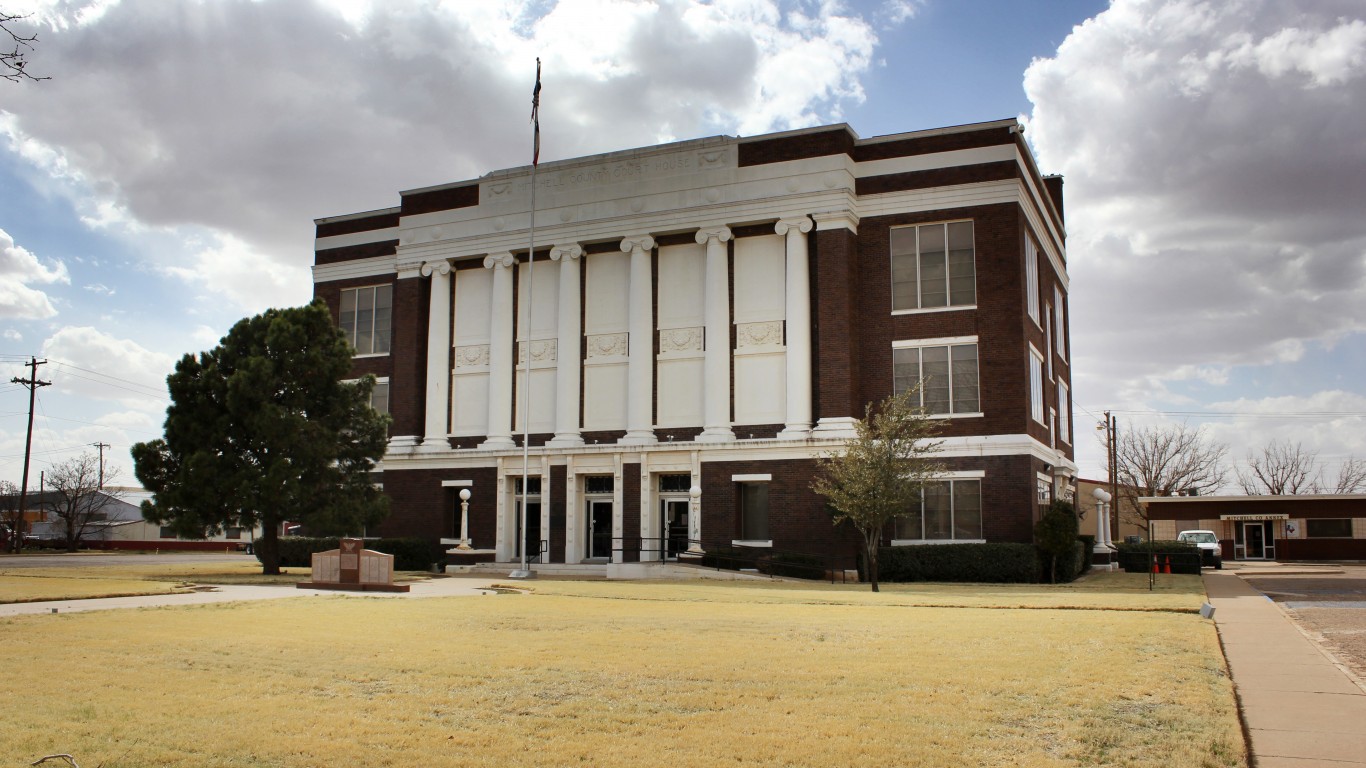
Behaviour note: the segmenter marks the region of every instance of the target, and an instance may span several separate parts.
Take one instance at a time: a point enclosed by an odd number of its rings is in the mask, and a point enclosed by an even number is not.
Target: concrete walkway
[[[291,585],[208,585],[212,591],[197,591],[172,594],[0,604],[0,617],[33,614],[66,613],[114,609],[195,605],[250,600],[280,599],[310,596],[342,596],[391,599],[490,595],[489,585],[508,580],[493,578],[452,578],[432,579],[413,583],[409,593],[353,592],[330,590],[301,589]]]
[[[1214,617],[1237,693],[1240,710],[1250,737],[1251,764],[1253,768],[1347,768],[1366,765],[1366,687],[1300,631],[1279,606],[1232,573],[1205,571],[1203,584],[1216,611]]]

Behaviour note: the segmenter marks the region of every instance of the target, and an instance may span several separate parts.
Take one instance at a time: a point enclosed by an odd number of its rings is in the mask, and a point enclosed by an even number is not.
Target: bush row
[[[761,573],[777,576],[819,580],[827,577],[827,565],[825,560],[819,556],[796,553],[768,553],[760,550],[725,547],[717,547],[706,551],[699,562],[705,567],[734,570],[754,568]]]
[[[445,556],[444,548],[436,542],[417,538],[382,538],[365,540],[364,548],[394,555],[394,570],[419,571],[429,570],[434,563],[444,562]],[[311,567],[311,554],[340,548],[340,537],[316,537],[286,536],[279,539],[280,567]],[[258,546],[257,553],[258,561],[260,556]]]
[[[888,582],[921,581],[1006,583],[1033,583],[1039,581],[1041,572],[1041,559],[1034,545],[1014,543],[983,543],[905,546],[879,549],[879,580]]]

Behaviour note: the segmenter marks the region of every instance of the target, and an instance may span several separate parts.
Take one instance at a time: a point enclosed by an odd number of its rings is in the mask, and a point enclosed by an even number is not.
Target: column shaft
[[[631,253],[629,277],[627,423],[627,434],[618,442],[633,444],[647,444],[657,442],[653,431],[654,335],[652,275],[652,252],[655,242],[649,235],[625,238],[621,244],[621,250]]]
[[[810,218],[803,217],[780,220],[776,227],[777,234],[786,236],[786,284],[785,299],[786,333],[786,424],[779,437],[785,439],[804,439],[810,437],[812,422],[812,358],[809,271],[809,257],[806,233],[810,232],[813,226]]]
[[[696,235],[697,242],[706,244],[704,292],[705,349],[704,354],[704,429],[695,440],[703,442],[722,442],[735,440],[731,425],[731,368],[729,266],[727,242],[733,236],[728,227],[701,228]]]
[[[509,253],[488,255],[484,261],[485,267],[493,269],[492,303],[490,333],[490,369],[488,387],[488,422],[485,441],[479,447],[487,449],[514,448],[511,429],[514,363],[513,344],[514,322],[512,269],[516,259]]]
[[[560,262],[557,323],[556,420],[555,435],[548,445],[558,447],[582,445],[579,417],[581,384],[581,361],[580,348],[581,330],[580,273],[582,248],[575,244],[554,246],[549,258]]]
[[[421,445],[424,450],[449,449],[447,438],[449,431],[448,411],[450,382],[451,316],[451,267],[446,260],[423,264],[421,274],[431,277],[430,290],[430,303],[426,371],[425,418],[424,435]]]

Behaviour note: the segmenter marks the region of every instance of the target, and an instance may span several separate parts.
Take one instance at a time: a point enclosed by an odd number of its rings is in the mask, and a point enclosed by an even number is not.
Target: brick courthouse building
[[[496,171],[474,180],[403,192],[398,207],[316,220],[315,295],[326,300],[358,348],[353,374],[379,377],[375,403],[394,418],[381,476],[393,513],[374,534],[454,539],[460,535],[459,490],[470,490],[469,528],[474,547],[495,550],[500,562],[518,558],[519,499],[525,491],[530,548],[542,563],[593,563],[668,560],[685,551],[737,545],[814,553],[852,552],[853,535],[833,527],[822,500],[808,488],[819,456],[840,448],[867,405],[925,377],[924,406],[943,421],[945,475],[918,512],[887,532],[894,543],[1029,542],[1041,503],[1072,491],[1073,464],[1066,271],[1061,178],[1041,176],[1014,120],[861,139],[842,124],[748,138],[715,137],[543,164],[535,172],[535,260],[527,265],[532,168]],[[523,487],[521,442],[526,359],[530,357],[530,472]]]

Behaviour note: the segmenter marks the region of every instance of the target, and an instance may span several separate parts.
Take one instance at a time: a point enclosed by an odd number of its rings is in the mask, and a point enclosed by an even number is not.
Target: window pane
[[[946,482],[936,482],[926,486],[924,493],[924,526],[926,539],[952,539],[950,483]]]
[[[389,386],[388,382],[377,382],[371,394],[371,406],[376,412],[388,414],[388,390]]]
[[[958,345],[951,348],[952,356],[952,373],[953,413],[974,413],[979,411],[979,387],[977,345]]]
[[[953,514],[955,539],[982,539],[981,502],[980,480],[959,480],[953,482]]]
[[[973,240],[973,226],[971,222],[958,222],[948,225],[950,301],[950,305],[975,305],[975,274]]]
[[[923,539],[922,524],[922,514],[918,506],[904,517],[895,518],[894,538],[898,539],[909,540]]]
[[[378,286],[375,290],[374,343],[374,353],[388,353],[390,349],[391,323],[392,286]]]
[[[1067,358],[1065,326],[1063,298],[1060,288],[1054,286],[1054,304],[1055,320],[1054,325],[1056,336],[1056,344],[1058,355],[1065,360]]]
[[[691,474],[666,474],[659,477],[659,492],[688,492],[691,487]]]
[[[899,394],[913,388],[919,380],[919,350],[914,348],[893,349],[894,391]]]
[[[374,288],[358,289],[357,296],[356,319],[356,349],[358,354],[370,354],[373,350],[374,296]]]
[[[339,323],[347,338],[354,348],[355,342],[355,325],[356,319],[355,314],[357,290],[342,290],[340,298]]]
[[[1027,308],[1029,316],[1037,322],[1039,318],[1039,304],[1038,255],[1032,238],[1026,235],[1025,242],[1025,263]]]
[[[592,494],[608,494],[613,492],[614,484],[614,477],[610,476],[587,476],[584,483],[585,493]]]
[[[1352,538],[1352,533],[1351,519],[1307,519],[1306,524],[1306,537],[1311,538]]]
[[[768,519],[768,483],[742,483],[740,487],[741,491],[741,539],[746,540],[769,540]]]
[[[950,413],[950,383],[948,353],[948,347],[926,347],[921,349],[924,381],[922,390],[925,409],[927,413],[936,414]]]
[[[920,255],[921,307],[941,307],[947,305],[947,274],[943,224],[918,227]]]
[[[1031,410],[1031,414],[1035,421],[1042,423],[1044,418],[1043,391],[1042,380],[1043,382],[1042,363],[1032,352],[1029,354],[1030,376]]]
[[[891,230],[892,304],[892,310],[913,309],[917,307],[916,227],[904,227]]]

